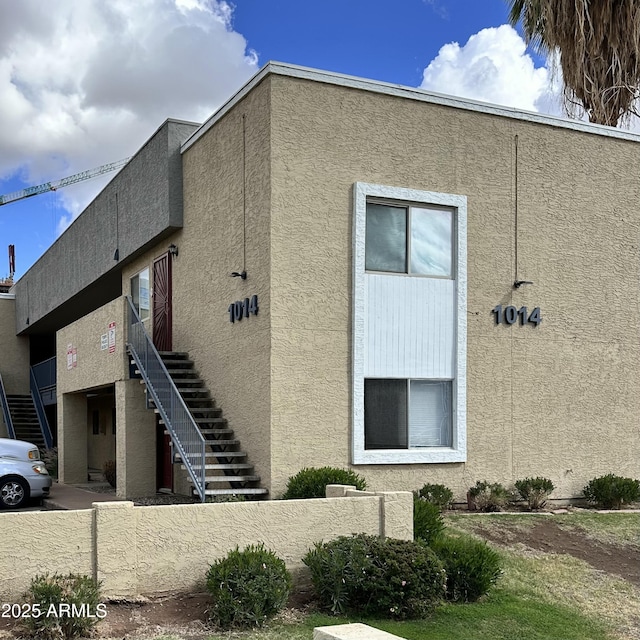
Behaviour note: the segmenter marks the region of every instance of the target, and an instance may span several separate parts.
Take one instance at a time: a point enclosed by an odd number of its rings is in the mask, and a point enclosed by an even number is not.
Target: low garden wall
[[[203,589],[205,576],[209,564],[235,548],[261,542],[284,560],[290,569],[300,568],[302,558],[315,542],[355,533],[377,534],[402,539],[413,539],[413,505],[411,492],[359,492],[347,487],[333,485],[327,488],[328,498],[322,499],[135,507],[132,502],[96,502],[90,510],[1,514],[0,519],[0,594],[6,601],[17,601],[36,574],[77,572],[92,575],[102,582],[102,593],[105,598],[123,598]]]

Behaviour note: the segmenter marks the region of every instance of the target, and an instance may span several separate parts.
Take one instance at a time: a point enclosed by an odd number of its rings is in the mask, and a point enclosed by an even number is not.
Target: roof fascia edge
[[[252,90],[272,71],[273,63],[269,63],[261,69],[246,83],[226,102],[195,131],[181,146],[181,153],[183,153],[188,149],[214,125]]]
[[[269,62],[259,71],[219,109],[189,138],[182,144],[181,151],[185,151],[200,137],[207,131],[269,74],[279,75],[325,83],[424,102],[437,105],[477,112],[586,133],[636,142],[640,142],[640,134],[602,125],[576,120],[569,120],[554,116],[452,96],[375,80],[371,80],[343,74],[276,62]]]

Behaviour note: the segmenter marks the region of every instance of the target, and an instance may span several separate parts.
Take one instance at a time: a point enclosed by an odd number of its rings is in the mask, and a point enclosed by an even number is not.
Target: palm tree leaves
[[[558,50],[565,88],[565,108],[570,115],[574,113],[576,103],[581,104],[592,122],[613,126],[634,112],[634,101],[638,95],[640,83],[640,0],[508,0],[510,9],[509,20],[513,26],[521,21],[527,41],[545,56]]]

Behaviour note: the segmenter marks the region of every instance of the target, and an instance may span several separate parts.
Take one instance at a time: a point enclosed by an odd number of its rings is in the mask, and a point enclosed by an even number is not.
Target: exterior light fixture
[[[173,256],[178,256],[179,250],[177,245],[173,244],[170,244],[168,248],[169,254]]]

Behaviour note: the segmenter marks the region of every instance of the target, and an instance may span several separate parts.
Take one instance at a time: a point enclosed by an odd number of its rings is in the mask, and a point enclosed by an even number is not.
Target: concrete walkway
[[[44,499],[43,506],[46,509],[59,510],[67,510],[90,509],[94,502],[118,501],[122,499],[116,497],[114,493],[101,493],[80,488],[75,486],[54,482],[51,489],[49,498]]]

